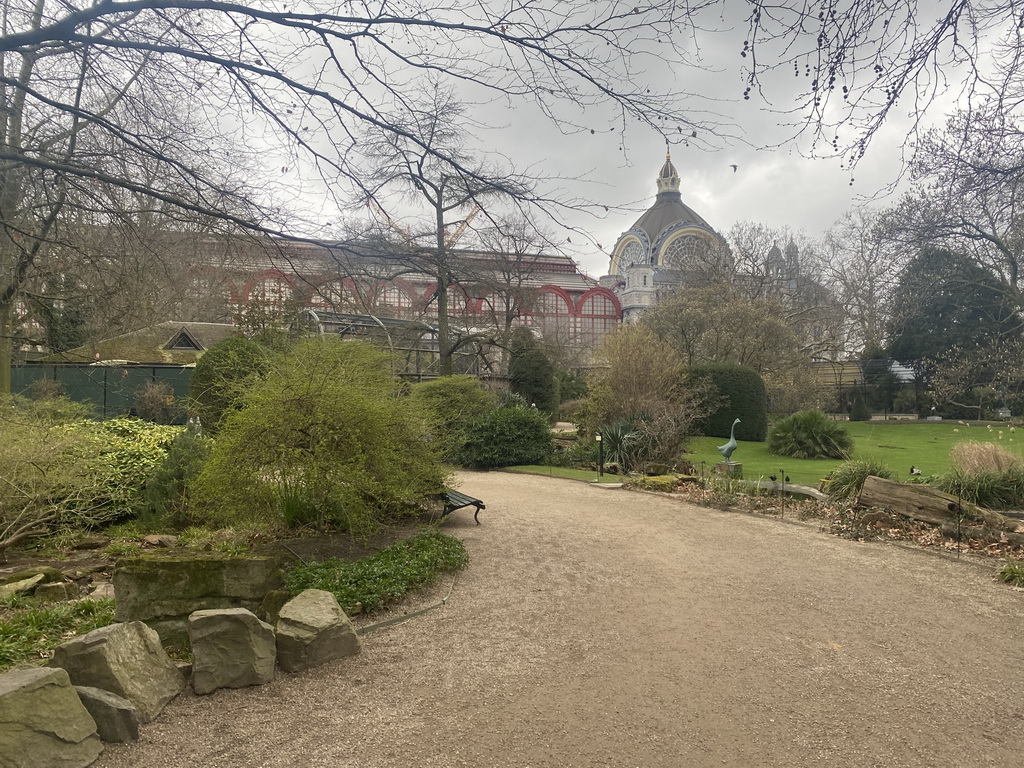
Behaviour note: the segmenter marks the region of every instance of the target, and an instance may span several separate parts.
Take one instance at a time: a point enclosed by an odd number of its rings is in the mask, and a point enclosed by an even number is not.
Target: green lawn
[[[938,475],[949,471],[949,452],[954,443],[970,440],[993,442],[1017,453],[1024,453],[1024,428],[1012,432],[1005,424],[999,425],[993,422],[991,430],[985,425],[966,426],[955,422],[851,422],[845,425],[854,440],[853,458],[875,458],[887,465],[897,477],[908,477],[911,465],[917,466],[926,475]],[[816,486],[822,477],[841,462],[836,460],[802,460],[779,457],[769,453],[765,443],[740,441],[732,460],[743,463],[744,479],[766,478],[783,470],[794,483]],[[686,448],[694,454],[690,457],[700,472],[702,461],[706,472],[712,472],[715,464],[723,459],[715,448],[727,441],[721,438],[700,437],[688,441]]]

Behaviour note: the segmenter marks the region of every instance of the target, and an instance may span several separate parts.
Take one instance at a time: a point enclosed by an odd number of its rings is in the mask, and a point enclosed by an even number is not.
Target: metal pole
[[[602,436],[599,432],[596,436],[596,439],[598,443],[599,459],[599,480],[603,478],[603,441]]]

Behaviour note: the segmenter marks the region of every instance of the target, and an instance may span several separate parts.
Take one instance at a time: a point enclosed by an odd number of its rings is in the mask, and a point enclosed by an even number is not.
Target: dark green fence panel
[[[100,366],[65,364],[32,364],[12,367],[12,392],[29,395],[34,382],[40,379],[57,380],[67,397],[75,401],[91,403],[100,418],[110,418],[128,413],[133,409],[141,392],[146,385],[153,382],[165,385],[177,401],[184,401],[188,396],[188,386],[193,368],[177,366]]]

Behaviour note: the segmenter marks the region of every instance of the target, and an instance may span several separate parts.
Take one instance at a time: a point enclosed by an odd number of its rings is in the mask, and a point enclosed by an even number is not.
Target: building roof
[[[712,227],[699,215],[681,201],[680,178],[669,155],[659,173],[657,179],[658,191],[655,203],[634,223],[631,229],[644,231],[649,236],[649,242],[654,243],[665,229],[678,224],[698,226],[713,231]]]
[[[115,361],[134,363],[159,363],[188,364],[195,363],[199,356],[212,345],[228,337],[241,335],[241,329],[233,324],[168,321],[42,358],[41,362],[80,362],[101,363]]]

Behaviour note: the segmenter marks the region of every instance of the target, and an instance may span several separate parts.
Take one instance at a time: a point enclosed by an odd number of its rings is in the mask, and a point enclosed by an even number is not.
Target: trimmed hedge
[[[696,427],[705,435],[728,438],[735,418],[742,421],[736,425],[735,436],[738,440],[764,442],[768,431],[767,392],[763,379],[755,370],[740,365],[725,363],[711,363],[691,366],[689,370],[691,377],[708,380],[718,396],[722,398],[722,404]]]
[[[514,405],[493,410],[471,426],[461,453],[461,463],[465,466],[483,469],[510,466],[536,464],[546,461],[552,451],[552,437],[546,416],[538,409]]]

